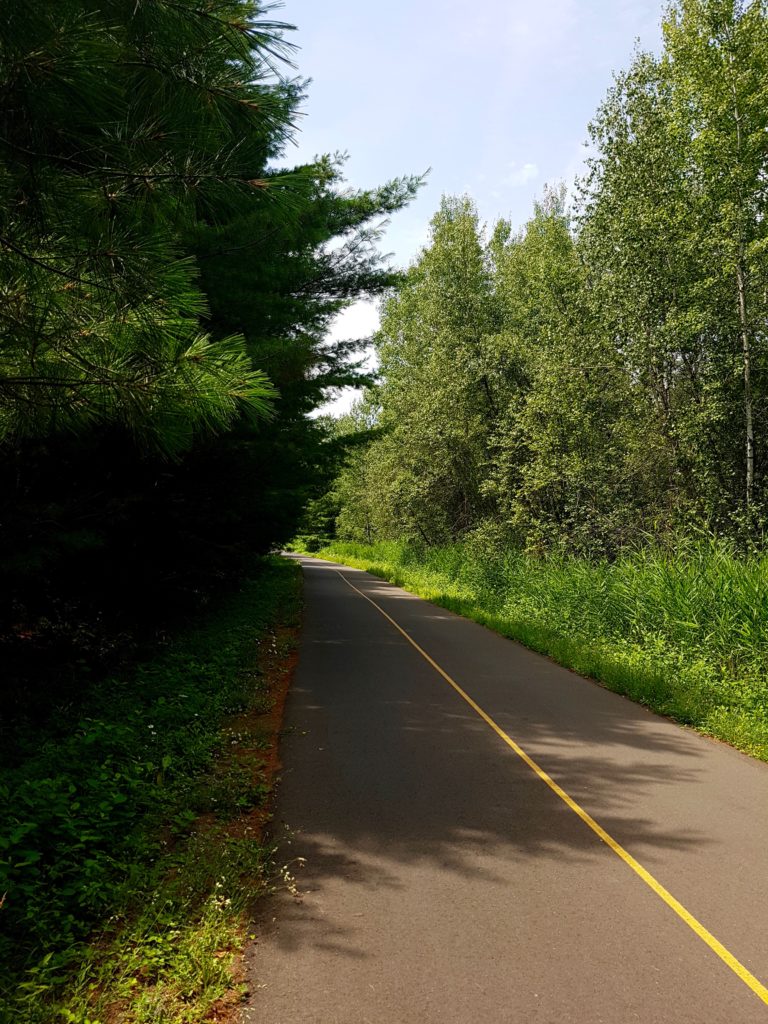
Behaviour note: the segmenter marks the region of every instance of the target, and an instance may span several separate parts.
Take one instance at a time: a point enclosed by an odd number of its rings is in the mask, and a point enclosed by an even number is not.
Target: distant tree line
[[[768,6],[762,0],[678,0],[664,15],[664,50],[659,56],[638,52],[628,70],[618,76],[589,128],[590,159],[572,200],[563,189],[548,189],[521,232],[502,219],[486,234],[470,198],[445,198],[432,223],[431,237],[397,294],[386,302],[377,343],[381,381],[336,429],[357,440],[333,489],[311,508],[304,528],[358,540],[403,537],[429,544],[446,543],[479,529],[495,531],[533,552],[561,548],[602,556],[648,536],[660,537],[704,529],[750,540],[762,537],[768,491]]]

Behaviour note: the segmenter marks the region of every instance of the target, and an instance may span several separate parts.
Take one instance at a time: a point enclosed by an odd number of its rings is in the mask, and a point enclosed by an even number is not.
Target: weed
[[[0,1020],[36,1024],[104,1024],[105,1020],[174,1024],[200,1021],[232,985],[231,961],[242,940],[246,907],[270,886],[269,852],[246,827],[231,836],[224,823],[265,802],[269,786],[262,770],[268,735],[232,724],[232,715],[263,713],[271,704],[259,666],[262,651],[278,655],[274,624],[296,619],[299,589],[297,566],[284,560],[271,559],[204,621],[127,674],[95,683],[67,721],[23,737],[7,762],[0,783],[0,893],[7,893],[0,915]],[[228,756],[240,745],[249,752],[246,760]],[[200,815],[213,818],[202,828]]]

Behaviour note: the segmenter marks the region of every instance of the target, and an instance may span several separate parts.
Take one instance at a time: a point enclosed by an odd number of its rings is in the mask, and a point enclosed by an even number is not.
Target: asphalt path
[[[768,981],[768,766],[682,728],[482,627],[354,569],[304,557],[305,617],[298,667],[288,706],[275,830],[296,894],[284,889],[267,903],[249,959],[251,996],[243,1019],[251,1024],[628,1024],[749,1024],[768,1021],[764,988]]]

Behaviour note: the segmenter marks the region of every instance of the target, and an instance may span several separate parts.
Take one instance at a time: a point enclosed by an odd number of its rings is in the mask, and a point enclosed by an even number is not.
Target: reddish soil
[[[253,739],[255,743],[244,742],[233,747],[220,761],[220,769],[225,772],[228,765],[237,764],[253,772],[254,781],[268,786],[270,796],[259,806],[250,809],[226,824],[224,834],[237,838],[248,837],[255,841],[261,840],[265,827],[271,819],[272,798],[277,775],[280,769],[279,742],[286,699],[297,661],[299,627],[283,627],[277,628],[271,636],[275,644],[264,645],[257,663],[261,679],[266,682],[266,695],[271,707],[265,712],[251,710],[232,717],[226,723],[227,729]],[[241,986],[245,981],[244,958],[241,950],[235,961],[233,968],[233,987],[210,1011],[206,1019],[217,1024],[235,1024],[242,1002]],[[241,938],[244,947],[246,926],[244,923]],[[204,819],[198,822],[198,827],[207,823]]]

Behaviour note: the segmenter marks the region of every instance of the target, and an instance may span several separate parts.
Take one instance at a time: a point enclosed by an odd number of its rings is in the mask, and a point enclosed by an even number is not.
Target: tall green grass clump
[[[768,761],[768,555],[742,555],[721,539],[682,541],[674,550],[652,545],[625,552],[611,562],[557,554],[539,557],[500,545],[492,536],[480,534],[463,543],[430,548],[394,541],[366,545],[336,541],[317,554],[364,568],[445,607],[472,618],[656,710]]]

